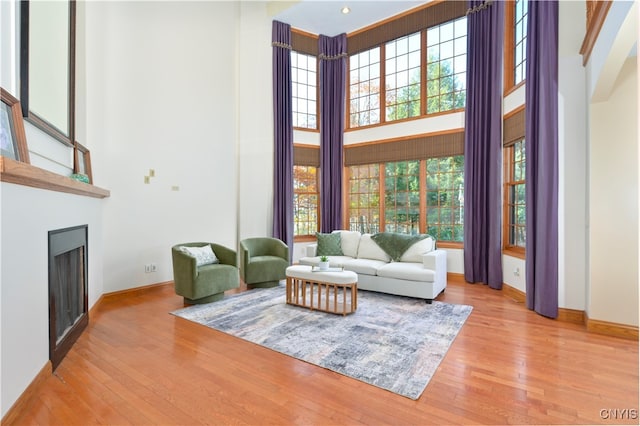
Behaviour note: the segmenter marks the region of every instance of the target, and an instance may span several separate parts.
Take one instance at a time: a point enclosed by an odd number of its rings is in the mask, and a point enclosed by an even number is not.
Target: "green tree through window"
[[[385,92],[386,120],[391,121],[420,115],[420,93],[421,87],[420,76],[421,72],[420,67],[420,32],[394,40],[385,45]]]
[[[460,156],[433,158],[427,160],[427,190],[426,194],[427,214],[427,233],[435,236],[438,240],[459,242],[463,242],[464,180],[464,157]]]
[[[380,218],[379,165],[375,164],[352,166],[349,169],[349,229],[359,231],[362,233],[372,233],[379,232]]]
[[[399,232],[409,234],[416,234],[420,233],[419,229],[420,211],[420,161],[402,161],[402,162],[385,163],[385,231],[392,232]]]
[[[464,157],[460,155],[447,157],[356,166],[349,167],[349,229],[372,233],[380,230],[411,234],[428,233],[434,236],[438,241],[463,242],[464,204]],[[382,206],[380,204],[380,186],[384,189]],[[381,176],[379,170],[384,170]]]
[[[525,153],[525,140],[520,140],[513,145],[505,148],[505,155],[507,158],[507,165],[504,171],[504,181],[506,196],[505,214],[504,221],[506,222],[508,230],[505,243],[506,248],[515,248],[526,249],[526,213],[525,190],[526,186],[525,177],[526,162]]]
[[[467,58],[466,47],[467,39],[466,32],[467,28],[466,17],[455,20],[427,29],[427,68],[426,72],[427,100],[427,114],[451,110],[460,108],[464,108],[466,100],[466,64]]]
[[[318,229],[318,217],[319,197],[317,181],[318,182],[317,168],[312,166],[302,166],[294,165],[293,173],[294,187],[294,236],[302,236],[315,235]]]

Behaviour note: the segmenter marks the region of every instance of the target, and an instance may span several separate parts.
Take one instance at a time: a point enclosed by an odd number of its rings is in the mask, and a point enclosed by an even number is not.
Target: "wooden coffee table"
[[[286,303],[314,310],[331,313],[345,315],[355,312],[357,308],[357,273],[350,271],[345,271],[340,268],[333,268],[328,271],[320,271],[313,267],[305,265],[294,265],[286,268]]]

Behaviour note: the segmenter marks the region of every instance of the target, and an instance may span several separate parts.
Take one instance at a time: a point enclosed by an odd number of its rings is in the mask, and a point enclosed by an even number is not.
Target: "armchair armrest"
[[[196,258],[191,256],[176,248],[172,248],[172,258],[174,273],[174,279],[180,282],[189,283],[193,283],[197,277]]]
[[[237,258],[237,252],[229,248],[215,243],[211,243],[212,250],[213,250],[217,258],[219,259],[220,263],[228,265],[237,266],[238,261]]]
[[[287,245],[282,241],[274,238],[272,241],[271,247],[273,250],[273,254],[277,256],[282,258],[288,262],[289,262],[289,249]]]
[[[245,243],[242,240],[239,245],[239,252],[238,250],[239,258],[239,268],[241,277],[244,281],[245,277],[245,273],[249,260],[250,255],[249,250]]]
[[[314,257],[316,256],[317,248],[317,243],[312,243],[314,244],[307,245],[306,248],[306,256],[309,257]]]

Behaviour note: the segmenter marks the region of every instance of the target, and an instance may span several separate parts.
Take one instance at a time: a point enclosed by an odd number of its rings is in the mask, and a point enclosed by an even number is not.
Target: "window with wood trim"
[[[319,202],[318,167],[312,166],[294,165],[293,172],[294,194],[294,236],[313,236],[319,230]]]
[[[460,9],[463,2],[444,2],[432,6],[443,14],[439,16],[425,14],[426,20],[407,20],[404,25],[397,23],[388,28],[384,25],[371,31],[374,41],[369,41],[359,34],[355,37],[357,49],[363,49],[375,43],[380,44],[367,50],[354,50],[349,58],[348,127],[355,128],[455,110],[464,108],[466,102],[467,20]],[[391,39],[390,34],[401,35],[405,30],[407,34]]]
[[[420,161],[409,161],[391,162],[385,164],[384,207],[384,230],[388,232],[397,232],[409,234],[416,234],[420,233]]]
[[[504,245],[505,249],[514,249],[523,253],[526,246],[526,232],[525,173],[526,162],[525,153],[525,140],[522,139],[509,146],[504,148],[505,165],[504,170],[504,195],[505,199],[504,208],[504,220],[506,232],[504,238]]]
[[[466,97],[467,30],[467,23],[466,16],[458,19],[429,28],[426,37],[426,85],[427,89],[426,108],[427,114],[453,110],[465,107]]]
[[[439,241],[463,242],[464,208],[464,159],[462,155],[427,159],[427,165],[426,176],[426,215],[427,233],[435,237]]]
[[[349,61],[349,121],[350,127],[358,127],[372,124],[376,124],[380,122],[380,108],[381,86],[380,71],[381,67],[380,56],[380,47],[375,48],[350,56]]]
[[[528,8],[528,2],[525,0],[509,0],[505,2],[505,27],[504,50],[504,88],[506,93],[524,81],[526,77],[526,43]]]
[[[348,168],[348,195],[349,199],[348,208],[348,221],[350,230],[356,230],[362,233],[375,233],[380,231],[380,164],[369,164],[363,165],[352,166]]]
[[[299,53],[291,50],[292,95],[293,127],[308,129],[318,129],[317,110],[317,60],[315,56]]]
[[[453,156],[365,165],[348,166],[349,180],[349,200],[348,215],[350,229],[362,232],[377,232],[381,230],[411,234],[428,233],[432,235],[439,241],[460,243],[463,241],[464,177],[464,158],[461,154]],[[382,196],[383,204],[379,203]]]
[[[418,116],[422,113],[420,109],[421,77],[421,36],[419,32],[392,41],[385,44],[385,93],[386,121],[392,121],[405,118]]]
[[[513,64],[514,82],[514,86],[525,80],[526,74],[526,40],[527,30],[528,0],[516,0],[514,6],[515,7],[514,18],[512,25],[514,26],[513,37],[513,56],[514,60]]]

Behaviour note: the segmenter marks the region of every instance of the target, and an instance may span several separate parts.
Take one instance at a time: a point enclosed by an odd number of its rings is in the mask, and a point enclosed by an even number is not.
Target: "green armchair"
[[[172,257],[175,293],[184,297],[184,302],[188,304],[196,304],[207,303],[222,299],[225,291],[239,287],[239,271],[237,267],[237,255],[236,251],[218,244],[202,242],[190,242],[176,245],[172,247]],[[210,246],[217,260],[216,262],[198,265],[198,260],[193,256],[185,252],[184,247],[194,248],[206,246]]]
[[[256,237],[241,240],[239,253],[240,261],[240,274],[245,283],[253,287],[272,287],[278,285],[279,281],[286,278],[285,271],[289,264],[289,250],[286,244],[279,239],[266,237]]]

